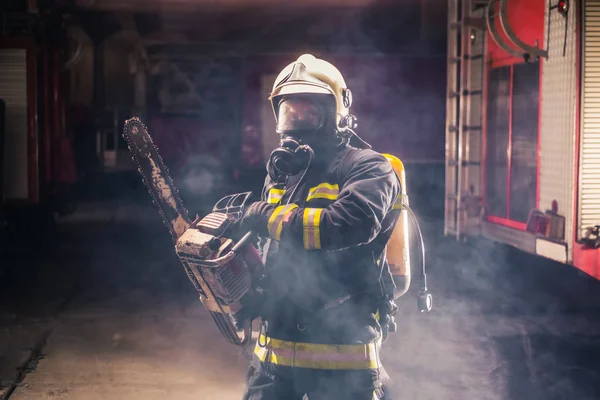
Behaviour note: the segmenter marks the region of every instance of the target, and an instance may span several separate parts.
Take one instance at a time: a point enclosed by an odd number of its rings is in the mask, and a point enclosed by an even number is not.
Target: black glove
[[[259,289],[250,291],[243,296],[240,301],[243,307],[237,312],[231,315],[234,325],[236,329],[242,331],[247,322],[251,322],[260,316],[264,299],[264,293]]]
[[[381,318],[379,322],[382,329],[382,334],[384,342],[386,340],[389,332],[396,332],[397,328],[397,325],[394,317],[398,310],[398,308],[394,301],[390,299],[384,301],[379,305],[380,317]]]
[[[245,230],[253,230],[257,235],[265,237],[269,235],[268,230],[268,221],[276,206],[263,201],[258,201],[253,203],[245,210],[243,215],[238,222],[238,228]]]

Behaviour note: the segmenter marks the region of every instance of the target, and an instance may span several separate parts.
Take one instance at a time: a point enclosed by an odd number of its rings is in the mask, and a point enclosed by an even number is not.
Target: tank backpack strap
[[[374,296],[379,298],[382,294],[386,301],[393,298],[394,291],[396,287],[393,278],[386,256],[386,251],[387,247],[386,246],[378,258],[374,260],[376,266],[379,270],[379,285],[382,292],[377,294]],[[348,146],[341,158],[340,166],[338,170],[338,174],[337,178],[339,183],[341,184],[350,171],[354,161],[363,149],[356,148],[351,146]]]
[[[344,151],[341,157],[340,165],[339,166],[337,176],[338,184],[341,184],[350,171],[353,162],[356,158],[356,156],[360,153],[361,149],[350,146],[348,146]]]
[[[380,258],[379,263],[381,270],[381,276],[380,283],[382,286],[382,291],[388,298],[393,299],[394,293],[395,288],[396,290],[396,285],[394,282],[393,276],[386,256],[387,246],[386,246],[383,251]]]

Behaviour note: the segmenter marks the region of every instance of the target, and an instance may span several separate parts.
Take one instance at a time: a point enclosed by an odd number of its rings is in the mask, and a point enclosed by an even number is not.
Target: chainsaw
[[[184,268],[185,272],[197,291],[201,302],[211,315],[220,332],[229,343],[240,346],[245,346],[251,338],[251,326],[248,321],[241,332],[236,329],[232,316],[242,308],[241,300],[243,296],[254,288],[257,280],[262,276],[264,269],[260,256],[252,242],[253,232],[247,232],[242,236],[233,234],[235,225],[241,217],[252,192],[246,192],[225,196],[216,203],[210,213],[203,218],[191,221],[167,168],[150,136],[146,126],[135,116],[125,122],[123,134],[138,170],[175,244],[175,251]]]

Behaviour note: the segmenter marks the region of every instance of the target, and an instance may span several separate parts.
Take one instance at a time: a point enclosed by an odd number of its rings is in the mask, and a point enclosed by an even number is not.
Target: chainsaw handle
[[[254,232],[249,231],[233,246],[231,250],[224,255],[218,258],[211,260],[203,260],[202,264],[208,267],[215,267],[231,261],[247,243],[252,236]]]
[[[252,231],[249,231],[236,243],[230,251],[237,254],[241,249],[249,240],[252,237],[253,233]]]

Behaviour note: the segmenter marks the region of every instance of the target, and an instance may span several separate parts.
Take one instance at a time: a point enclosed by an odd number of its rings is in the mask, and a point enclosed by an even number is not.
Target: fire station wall
[[[547,22],[544,31],[548,33],[549,58],[542,62],[541,104],[540,121],[541,127],[539,155],[540,162],[539,169],[540,190],[539,197],[539,209],[544,210],[550,209],[553,200],[558,201],[558,212],[566,218],[565,238],[570,250],[572,248],[574,208],[573,200],[575,169],[575,141],[577,94],[577,25],[576,16],[579,11],[577,1],[571,1],[566,38],[566,52],[562,54],[565,43],[565,26],[567,19],[554,10],[548,11],[548,1],[546,5],[546,13],[550,12],[550,26],[548,27],[548,15],[543,19]],[[571,251],[568,256],[571,261]]]
[[[129,64],[131,49],[118,38],[112,38],[102,43],[104,54],[104,102],[107,107],[130,105],[133,100],[133,78],[129,71]],[[70,33],[81,42],[80,55],[76,63],[70,70],[70,103],[92,106],[94,93],[93,83],[94,75],[94,56],[93,41],[84,33],[78,31]]]
[[[77,61],[69,71],[69,76],[70,102],[77,104],[82,104],[91,105],[93,98],[93,58],[93,41],[80,28],[71,28],[70,33],[71,37],[78,41],[80,45],[80,54]]]
[[[118,38],[115,37],[108,40],[104,43],[105,61],[104,70],[106,83],[105,86],[105,104],[110,107],[131,106],[133,103],[133,76],[130,72],[130,60],[133,52],[131,47]]]
[[[28,108],[28,92],[27,88],[28,82],[27,59],[28,55],[26,48],[0,48],[0,97],[6,104],[5,114],[4,139],[3,154],[0,155],[0,159],[3,163],[0,167],[0,173],[4,174],[3,178],[4,186],[2,192],[7,200],[17,200],[22,201],[28,199],[29,195],[28,182],[28,113],[32,112]],[[0,198],[0,204],[5,199]]]

